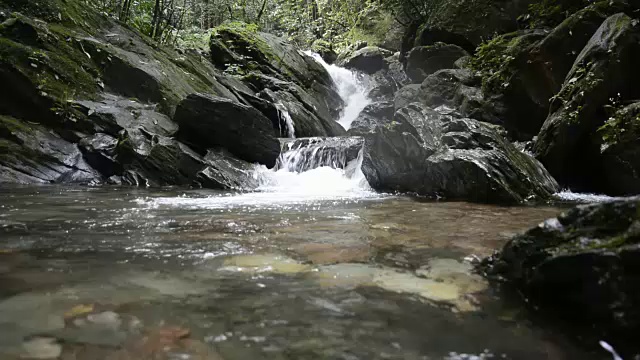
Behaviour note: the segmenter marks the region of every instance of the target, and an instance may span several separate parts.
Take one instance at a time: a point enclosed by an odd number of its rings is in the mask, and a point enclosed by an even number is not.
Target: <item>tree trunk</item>
[[[154,13],[153,11],[152,25],[151,34],[148,34],[154,39],[156,39],[157,31],[159,27],[161,7],[161,0],[155,0]]]

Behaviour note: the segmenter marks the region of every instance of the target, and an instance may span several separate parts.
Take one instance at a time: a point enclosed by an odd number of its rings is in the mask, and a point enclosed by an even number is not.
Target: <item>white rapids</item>
[[[335,65],[330,65],[325,62],[320,55],[310,52],[304,53],[311,56],[326,69],[337,86],[339,94],[346,104],[338,121],[347,131],[350,128],[352,123],[364,109],[368,105],[372,102],[368,95],[368,80],[366,75],[357,73]]]

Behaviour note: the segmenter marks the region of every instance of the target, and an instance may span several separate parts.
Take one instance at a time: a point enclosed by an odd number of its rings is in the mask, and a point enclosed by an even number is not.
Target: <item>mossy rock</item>
[[[326,40],[318,39],[311,45],[311,51],[320,55],[324,61],[329,64],[333,64],[337,59],[338,55],[334,50],[332,44]]]
[[[77,98],[94,98],[99,90],[99,84],[96,80],[99,76],[99,70],[75,40],[70,37],[71,31],[56,24],[48,24],[32,20],[19,13],[14,13],[11,17],[0,25],[0,75],[3,83],[10,83],[15,85],[0,103],[1,112],[34,121],[45,123],[61,127],[68,126],[76,120],[79,115],[73,111],[68,104],[69,100]]]
[[[640,281],[640,246],[640,198],[629,199],[576,207],[557,217],[550,219],[520,235],[515,236],[496,254],[483,262],[481,269],[492,279],[505,283],[507,289],[517,290],[529,306],[557,321],[565,321],[579,329],[588,329],[586,341],[595,343],[602,338],[616,339],[616,349],[626,358],[640,352],[635,336],[640,328],[640,296],[637,291]]]
[[[329,75],[323,67],[310,57],[300,53],[294,46],[273,35],[259,32],[256,26],[242,23],[230,23],[219,26],[213,30],[210,42],[212,62],[219,68],[234,75],[243,75],[253,72],[258,72],[284,80],[294,82],[306,89],[311,86],[315,81],[332,88],[332,81]]]
[[[534,147],[535,154],[563,185],[586,191],[600,192],[607,191],[600,148],[602,139],[597,136],[597,130],[604,125],[608,117],[607,109],[613,98],[623,102],[640,98],[640,92],[636,85],[640,80],[640,69],[636,66],[640,58],[640,32],[633,19],[621,13],[611,16],[605,21],[580,54],[568,75],[561,90],[552,101],[549,115],[542,128]]]
[[[640,193],[640,101],[630,105],[622,107],[614,113],[604,125],[598,129],[598,136],[603,140],[601,148],[606,177],[607,192],[617,195],[628,195]]]

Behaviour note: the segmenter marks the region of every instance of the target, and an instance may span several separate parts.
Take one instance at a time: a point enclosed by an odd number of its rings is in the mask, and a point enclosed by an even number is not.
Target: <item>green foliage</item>
[[[209,41],[211,34],[211,30],[203,30],[197,27],[191,27],[191,28],[176,32],[176,37],[174,41],[177,48],[182,49],[196,49],[206,51],[209,49]]]
[[[593,0],[542,0],[542,1],[529,5],[529,13],[521,17],[521,20],[528,21],[529,27],[532,28],[553,27],[559,24],[571,14],[593,3]]]
[[[490,93],[499,93],[501,89],[507,86],[511,76],[514,71],[513,67],[513,63],[516,59],[515,55],[521,44],[522,38],[516,33],[509,33],[495,38],[478,46],[475,57],[471,60],[469,64],[472,69],[478,71],[482,77],[483,81],[483,89]]]
[[[610,109],[615,110],[611,116],[603,126],[598,129],[598,133],[601,137],[605,147],[612,146],[621,143],[636,141],[640,138],[640,104],[636,104],[626,107],[616,107],[616,102],[614,101]]]

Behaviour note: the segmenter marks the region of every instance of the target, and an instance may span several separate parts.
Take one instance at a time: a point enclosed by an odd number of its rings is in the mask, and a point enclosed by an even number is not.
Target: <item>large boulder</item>
[[[87,164],[79,148],[74,144],[67,141],[57,134],[40,125],[27,123],[8,116],[0,115],[0,183],[80,183],[87,184],[100,182],[102,178],[99,173]]]
[[[502,103],[496,102],[486,96],[481,86],[481,78],[470,69],[442,69],[428,76],[420,85],[418,89],[412,85],[407,87],[396,94],[397,109],[406,103],[418,102],[433,108],[444,106],[457,109],[463,116],[498,125],[505,125],[502,118],[497,116]]]
[[[261,113],[254,108],[223,98],[202,94],[191,94],[179,104],[174,119],[180,126],[177,138],[201,151],[213,148],[221,148],[226,149],[239,158],[246,161],[260,163],[273,168],[280,153],[280,146],[272,122]]]
[[[276,77],[282,80],[294,82],[305,88],[310,87],[315,81],[331,87],[333,82],[327,71],[317,62],[313,58],[302,53],[293,45],[276,36],[258,31],[255,25],[236,23],[232,23],[214,28],[210,41],[211,60],[219,68],[231,72],[235,72],[239,75],[253,71]]]
[[[636,85],[640,79],[640,69],[636,66],[640,58],[640,28],[636,25],[636,21],[623,14],[616,14],[607,19],[589,41],[577,58],[563,85],[562,89],[551,104],[550,113],[541,130],[534,147],[535,154],[563,186],[568,186],[580,190],[601,191],[605,188],[600,153],[600,143],[595,131],[603,125],[607,118],[605,108],[612,100],[623,101],[640,97],[640,90]]]
[[[328,41],[321,39],[317,39],[319,40],[314,41],[311,47],[311,51],[319,55],[325,62],[329,64],[333,64],[337,59],[338,55],[333,48],[332,44]]]
[[[550,100],[560,89],[577,56],[606,18],[625,8],[619,1],[594,3],[573,14],[549,32],[545,30],[527,30],[501,35],[480,46],[475,57],[469,65],[483,75],[483,90],[492,101],[501,104],[496,115],[502,119],[512,138],[523,140],[529,140],[538,133],[548,115]]]
[[[579,206],[528,231],[511,239],[498,253],[483,262],[482,269],[491,278],[506,283],[509,287],[517,290],[534,309],[539,309],[553,318],[568,321],[582,329],[593,332],[591,341],[605,340],[621,351],[624,358],[632,358],[640,352],[636,335],[640,329],[640,294],[637,290],[640,285],[640,198],[631,198],[602,204]]]
[[[361,49],[355,50],[354,52],[342,55],[337,64],[340,66],[368,74],[373,74],[381,70],[387,69],[388,65],[385,59],[393,54],[389,51],[375,46],[368,46]]]
[[[455,67],[454,63],[462,57],[469,55],[466,51],[456,45],[437,43],[429,46],[422,46],[416,47],[409,52],[406,71],[410,79],[415,83],[421,83],[429,75],[441,69],[451,69]]]
[[[294,118],[294,124],[297,124],[296,136],[331,136],[340,135],[344,133],[335,122],[338,118],[344,104],[336,90],[336,86],[326,69],[312,57],[301,52],[294,46],[273,35],[260,32],[252,25],[234,23],[217,27],[213,32],[210,40],[211,58],[217,68],[227,73],[242,77],[242,81],[251,89],[252,94],[274,103],[280,102]],[[270,97],[261,92],[265,89],[271,90],[276,96]]]
[[[196,174],[206,166],[200,155],[187,146],[173,139],[159,135],[150,134],[142,129],[131,129],[122,133],[115,149],[115,158],[122,167],[122,182],[130,185],[141,186],[192,185],[196,178]]]
[[[428,196],[491,203],[517,203],[532,198],[548,198],[559,189],[554,180],[536,160],[518,150],[504,138],[502,128],[463,117],[448,108],[441,107],[435,110],[418,103],[412,104],[393,113],[393,104],[371,104],[354,123],[349,134],[365,137],[365,149],[362,169],[373,188],[388,191],[413,192]]]
[[[233,156],[224,150],[209,150],[204,157],[194,151],[189,147],[173,139],[159,135],[153,135],[142,129],[132,129],[121,134],[115,147],[112,151],[118,166],[114,175],[110,177],[110,182],[121,183],[136,186],[160,186],[173,185],[192,186],[223,190],[251,190],[257,188],[257,183],[252,175],[254,166]],[[105,149],[98,149],[105,155]],[[94,143],[99,139],[93,138]]]
[[[421,175],[424,170],[424,160],[428,155],[416,130],[412,125],[402,119],[395,120],[393,116],[394,112],[392,103],[388,102],[370,104],[366,107],[360,115],[353,123],[349,131],[349,135],[363,137],[365,141],[362,169],[370,185],[376,189],[396,191],[417,191],[420,187]]]
[[[516,30],[518,26],[517,18],[528,11],[528,6],[538,0],[497,1],[489,0],[463,1],[445,0],[426,0],[419,5],[427,16],[416,26],[409,26],[406,31],[414,34],[406,34],[401,52],[406,54],[415,46],[426,46],[440,42],[457,45],[469,52],[473,52],[475,48],[485,39],[490,38],[494,35]],[[414,40],[412,44],[410,39]]]
[[[391,56],[386,58],[385,61],[387,63],[388,67],[377,72],[371,75],[366,78],[367,83],[366,86],[369,91],[367,95],[373,102],[392,101],[396,93],[399,89],[410,82],[403,67],[398,58],[398,53]]]
[[[599,129],[598,134],[602,139],[601,152],[605,178],[604,185],[607,193],[615,195],[631,195],[640,194],[640,102],[636,102],[619,110]]]

